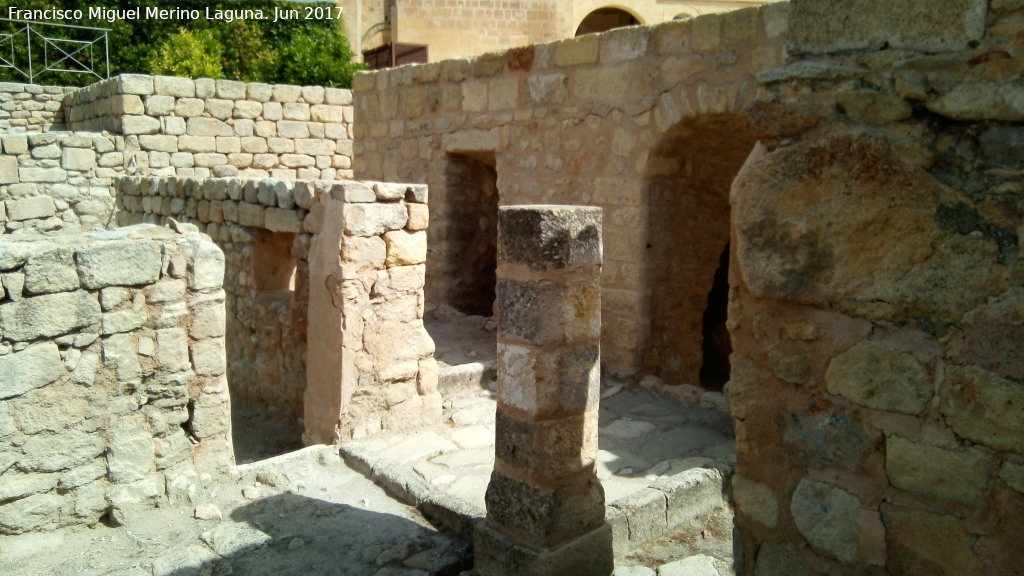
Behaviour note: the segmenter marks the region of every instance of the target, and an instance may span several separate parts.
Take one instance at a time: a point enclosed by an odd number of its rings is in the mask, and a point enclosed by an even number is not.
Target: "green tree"
[[[183,28],[163,41],[157,49],[149,57],[149,70],[155,74],[195,77],[224,78],[221,61],[223,52],[223,47],[212,30],[191,30]]]
[[[353,54],[339,23],[338,28],[332,27],[311,28],[307,33],[293,36],[291,42],[284,47],[281,55],[282,67],[277,77],[281,82],[293,84],[308,84],[330,86],[351,87],[353,77],[355,72],[364,66],[351,62]]]

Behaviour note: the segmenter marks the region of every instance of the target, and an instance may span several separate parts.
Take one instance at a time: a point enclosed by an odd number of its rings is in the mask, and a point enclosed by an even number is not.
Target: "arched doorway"
[[[576,30],[575,36],[579,36],[587,34],[604,32],[616,28],[637,25],[642,23],[632,14],[622,9],[610,7],[605,7],[593,11],[584,18]]]
[[[668,385],[689,384],[719,391],[728,379],[730,345],[725,323],[727,314],[730,217],[729,192],[731,183],[756,142],[741,116],[734,114],[711,114],[685,121],[668,132],[651,154],[646,175],[649,216],[646,281],[649,298],[650,337],[643,353],[644,368],[658,374]]]

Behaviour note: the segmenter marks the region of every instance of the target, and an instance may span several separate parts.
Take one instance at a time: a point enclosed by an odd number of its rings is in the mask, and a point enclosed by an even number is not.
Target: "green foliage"
[[[166,38],[149,57],[149,71],[155,74],[178,76],[220,78],[224,77],[221,60],[224,49],[212,30],[200,30],[192,31],[184,28]]]
[[[350,87],[354,73],[361,67],[351,64],[352,52],[343,33],[336,29],[315,28],[305,35],[295,37],[292,41],[282,52],[282,67],[278,77],[283,83]]]
[[[0,12],[6,16],[8,7],[27,9],[61,8],[67,10],[79,9],[87,16],[91,6],[122,10],[139,9],[143,14],[148,7],[199,11],[200,17],[194,20],[117,20],[87,19],[62,23],[109,28],[110,74],[133,73],[153,73],[227,78],[274,83],[315,84],[350,87],[352,76],[362,65],[351,62],[352,54],[340,19],[307,20],[303,18],[273,21],[274,7],[282,11],[294,9],[304,16],[308,7],[335,7],[334,1],[300,2],[281,0],[89,0],[0,0]],[[206,19],[207,10],[211,14],[218,10],[257,9],[263,11],[264,19],[232,20]],[[68,85],[93,83],[97,78],[83,74],[49,73],[36,82]],[[8,70],[0,69],[0,80],[24,81]],[[0,22],[0,34],[12,30],[15,25]],[[73,33],[84,37],[90,32],[82,31]],[[68,30],[52,28],[52,32]]]

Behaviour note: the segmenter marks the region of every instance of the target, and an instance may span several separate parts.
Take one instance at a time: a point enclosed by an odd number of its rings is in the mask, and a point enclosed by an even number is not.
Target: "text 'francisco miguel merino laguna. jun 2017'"
[[[6,17],[13,20],[26,20],[56,23],[70,23],[87,19],[92,20],[103,20],[111,23],[121,20],[177,20],[186,21],[200,19],[217,20],[230,22],[236,20],[270,20],[275,22],[282,20],[312,20],[337,19],[341,17],[342,8],[335,6],[308,6],[292,9],[285,9],[274,7],[271,12],[260,9],[212,9],[206,6],[205,10],[150,7],[140,7],[125,9],[116,9],[104,7],[90,7],[86,10],[50,8],[44,9],[23,9],[13,6],[8,8]]]

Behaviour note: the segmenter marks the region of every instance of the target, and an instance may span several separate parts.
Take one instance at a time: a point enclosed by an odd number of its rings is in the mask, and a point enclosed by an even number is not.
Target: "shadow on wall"
[[[437,547],[439,542],[433,530],[395,515],[370,511],[289,493],[257,500],[232,512],[230,521],[218,522],[200,537],[206,545],[197,543],[174,555],[181,565],[164,573],[170,576],[196,576],[208,574],[243,574],[248,576],[315,575],[367,576],[391,569],[403,573],[408,569],[400,566],[418,562],[451,563],[466,555],[454,550],[444,558]],[[470,567],[456,564],[453,574]],[[397,549],[383,548],[388,542]]]
[[[650,336],[642,358],[644,367],[655,372],[669,385],[688,384],[719,390],[728,378],[729,339],[725,324],[728,295],[727,271],[730,222],[729,190],[732,182],[756,142],[742,115],[705,115],[685,122],[669,132],[651,154],[647,170],[647,207],[649,220],[647,250],[646,290]]]

